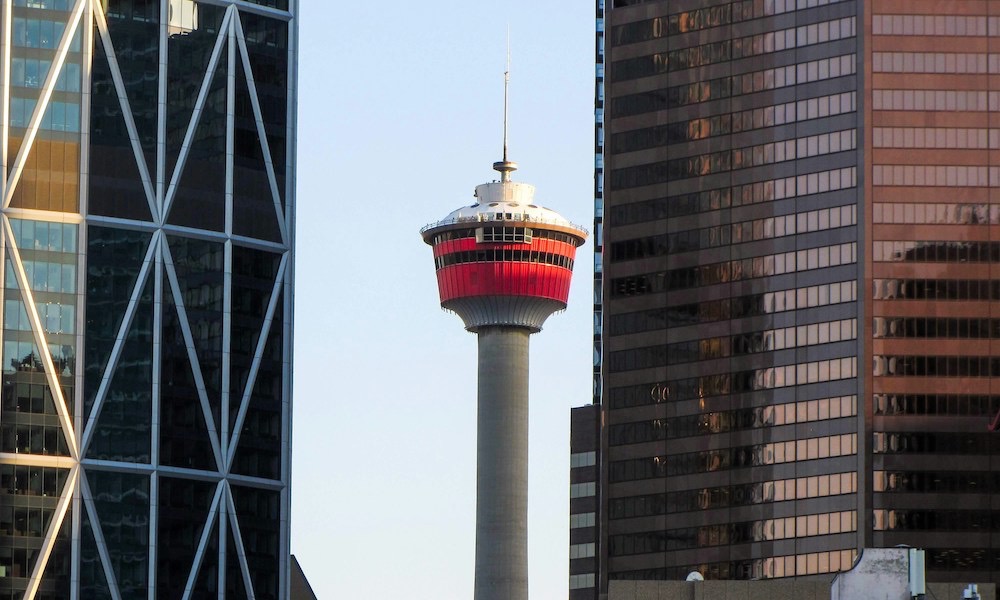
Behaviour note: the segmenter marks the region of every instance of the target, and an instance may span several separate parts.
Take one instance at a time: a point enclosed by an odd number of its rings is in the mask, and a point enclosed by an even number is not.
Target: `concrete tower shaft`
[[[540,331],[545,320],[553,313],[566,308],[575,251],[585,240],[586,232],[550,210],[533,204],[534,186],[510,181],[510,174],[517,166],[505,158],[493,166],[501,173],[501,181],[476,186],[476,204],[453,211],[448,217],[421,230],[425,242],[433,247],[442,307],[459,315],[469,331],[478,334],[477,505],[475,600],[526,600],[528,596],[527,531],[528,451],[528,350],[530,334]]]

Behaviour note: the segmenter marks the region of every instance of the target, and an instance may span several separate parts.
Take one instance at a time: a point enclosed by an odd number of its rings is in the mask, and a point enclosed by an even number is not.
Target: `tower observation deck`
[[[494,164],[502,179],[475,187],[476,204],[458,209],[420,231],[425,242],[432,246],[442,307],[461,316],[467,330],[478,335],[477,508],[475,600],[526,600],[528,596],[527,573],[528,393],[528,343],[530,334],[540,331],[548,315],[566,308],[576,248],[583,244],[588,233],[551,210],[534,204],[534,186],[509,180],[517,165],[506,160]]]

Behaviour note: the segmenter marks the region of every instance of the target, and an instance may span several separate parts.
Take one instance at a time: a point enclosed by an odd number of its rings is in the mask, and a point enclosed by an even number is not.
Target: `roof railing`
[[[590,234],[586,228],[568,221],[533,217],[524,213],[515,213],[495,212],[493,213],[479,213],[475,216],[461,217],[446,219],[426,225],[419,230],[421,234],[431,229],[448,225],[470,223],[485,223],[498,221],[503,222],[518,222],[556,225],[573,228],[581,232],[586,236]]]

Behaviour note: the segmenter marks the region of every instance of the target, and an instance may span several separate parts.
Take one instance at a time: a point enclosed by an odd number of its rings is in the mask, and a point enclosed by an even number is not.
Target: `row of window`
[[[591,497],[596,495],[596,482],[587,482],[583,483],[570,484],[570,499],[574,498]]]
[[[724,209],[852,188],[856,186],[857,176],[855,167],[847,167],[740,185],[613,206],[608,211],[608,221],[616,225],[625,225]]]
[[[8,505],[0,509],[0,535],[7,536],[42,538],[46,533],[55,511],[54,508],[28,507],[17,507]],[[20,576],[26,577],[27,573]]]
[[[874,470],[873,475],[873,488],[875,492],[890,493],[914,493],[918,494],[935,493],[975,493],[990,494],[1000,492],[1000,473],[979,471],[965,472],[949,471],[945,472],[925,471],[888,471]]]
[[[610,388],[610,407],[616,409],[662,403],[672,400],[680,401],[734,394],[855,378],[857,374],[857,361],[854,356],[820,361],[709,375],[684,379],[671,380],[663,383],[645,384]]]
[[[958,111],[981,112],[1000,110],[1000,92],[995,92],[967,90],[924,90],[902,89],[874,89],[872,99],[874,110]]]
[[[612,135],[610,151],[615,154],[659,147],[776,126],[851,112],[855,110],[856,92],[845,92],[825,96],[731,113],[627,131]]]
[[[578,240],[566,233],[547,229],[536,229],[521,227],[499,226],[501,227],[488,227],[447,230],[432,237],[432,244],[436,246],[447,241],[476,238],[477,242],[519,242],[530,243],[534,239],[548,239],[578,246]]]
[[[570,544],[570,550],[569,557],[572,561],[574,559],[589,558],[594,557],[596,552],[596,543],[592,542],[579,544]]]
[[[596,526],[596,513],[592,512],[588,512],[584,513],[570,514],[570,529],[585,528]]]
[[[1000,531],[1000,517],[991,511],[963,510],[878,509],[873,511],[874,531],[958,531],[981,532]]]
[[[612,483],[722,471],[732,469],[772,465],[853,455],[857,454],[857,434],[843,434],[820,437],[733,447],[720,449],[614,461],[610,462],[609,479]]]
[[[69,294],[76,294],[76,280],[77,264],[45,262],[22,259],[22,263],[30,286],[33,291],[53,292]],[[10,289],[17,289],[19,285],[14,273],[12,265],[8,262],[6,273],[5,288]]]
[[[901,73],[995,74],[1000,72],[1000,54],[974,53],[913,52],[872,52],[872,72]]]
[[[996,453],[1000,447],[1000,441],[993,432],[984,431],[975,433],[915,432],[874,432],[872,450],[875,454],[937,454],[960,455],[986,455]]]
[[[717,434],[856,416],[857,412],[857,396],[838,397],[718,412],[698,414],[609,425],[608,430],[609,445],[614,446],[667,440],[693,436]]]
[[[51,100],[40,122],[39,126],[42,130],[75,133],[80,132],[80,105],[76,102],[67,102]],[[10,97],[10,126],[18,128],[27,128],[36,106],[36,99],[32,98]]]
[[[44,367],[41,354],[34,342],[23,339],[19,341],[11,339],[6,334],[3,342],[2,369],[5,374],[10,374],[16,371],[31,373],[44,373]],[[68,344],[48,344],[48,350],[56,371],[62,375],[72,375],[75,371],[75,346]],[[23,336],[30,340],[31,336]]]
[[[487,242],[488,243],[531,243],[533,238],[533,233],[531,228],[521,227],[501,227],[485,227],[476,229],[476,241],[479,243]]]
[[[11,86],[30,88],[40,88],[48,75],[51,65],[51,60],[33,58],[11,57]],[[81,92],[81,65],[73,62],[65,62],[56,81],[55,92]]]
[[[841,206],[729,224],[614,242],[610,246],[610,258],[615,261],[633,260],[692,251],[741,243],[764,240],[837,228],[856,224],[856,206],[852,204]]]
[[[673,159],[659,162],[611,170],[611,186],[617,190],[638,187],[693,177],[699,177],[742,169],[852,150],[856,148],[856,129],[850,129],[781,141],[770,142],[753,146]]]
[[[608,331],[613,335],[623,335],[653,330],[779,313],[792,310],[823,306],[855,301],[857,297],[857,281],[845,281],[836,283],[735,297],[718,300],[658,308],[649,310],[610,315]]]
[[[14,47],[31,48],[56,49],[64,33],[66,26],[66,22],[16,17],[13,20],[13,34],[12,39]],[[79,28],[70,45],[70,52],[81,52],[81,37]]]
[[[1000,17],[948,15],[881,14],[872,16],[872,34],[878,35],[958,36],[963,37],[984,36],[995,36],[1000,35]]]
[[[873,414],[879,416],[923,415],[938,416],[972,416],[993,418],[1000,409],[1000,396],[991,396],[956,394],[952,395],[944,394],[873,394]]]
[[[68,11],[72,8],[73,0],[14,0],[13,6],[18,7],[25,7],[37,9],[55,10],[62,11]]]
[[[611,279],[610,286],[612,297],[628,297],[725,283],[856,263],[856,242],[842,244],[776,254],[739,260],[676,269],[660,272]]]
[[[856,73],[855,53],[814,60],[737,75],[675,86],[611,99],[610,112],[612,116],[621,117],[676,108],[682,106],[744,95],[817,81],[839,78]]]
[[[910,317],[874,317],[872,334],[874,338],[921,338],[1000,339],[1000,319],[956,318]]]
[[[933,241],[898,240],[894,241],[873,241],[873,261],[878,262],[940,262],[957,263],[1000,262],[1000,242]]]
[[[37,302],[37,311],[43,328],[47,333],[68,334],[75,334],[75,318],[76,306],[41,302]],[[22,331],[32,331],[31,324],[22,300],[5,299],[4,304],[4,314],[3,328],[7,330]]]
[[[878,148],[981,149],[1000,149],[1000,129],[975,128],[919,127],[876,127],[872,130],[873,147]]]
[[[824,344],[857,339],[857,319],[843,320],[752,332],[666,344],[622,350],[609,353],[608,361],[612,369],[617,372],[674,365],[704,360],[708,360]]]
[[[530,250],[495,249],[490,248],[477,250],[457,252],[435,257],[436,270],[458,264],[489,262],[522,262],[546,264],[572,270],[574,262],[572,258],[560,254]]]
[[[576,453],[572,453],[570,459],[570,469],[574,468],[587,467],[596,465],[596,451],[587,451],[589,452]]]
[[[855,493],[857,489],[857,472],[845,472],[807,477],[714,487],[609,499],[608,503],[609,519],[619,519],[661,515],[674,513],[727,508]]]
[[[71,253],[75,254],[77,250],[78,226],[74,224],[28,220],[11,218],[9,222],[17,245],[21,250],[39,250],[55,252]]]
[[[622,81],[704,66],[843,39],[855,37],[855,16],[837,19],[775,31],[688,47],[612,62],[611,69],[612,81]]]
[[[820,552],[723,562],[695,564],[670,567],[651,568],[627,571],[613,571],[608,574],[610,580],[668,580],[683,581],[689,573],[696,570],[709,580],[756,580],[833,573],[849,570],[852,566],[856,557],[857,551],[853,549],[845,549]]]
[[[50,425],[44,425],[36,422],[29,426],[5,421],[0,428],[0,451],[8,453],[28,454],[50,456],[69,456],[69,450],[61,426],[56,422]]]
[[[613,27],[610,32],[610,37],[617,46],[651,40],[673,35],[703,30],[730,24],[742,22],[796,10],[796,0],[772,0],[765,3],[753,0],[740,0],[726,4],[681,12]],[[839,2],[844,0],[822,0],[821,5]],[[800,0],[801,4],[805,5],[805,0]]]
[[[922,377],[1000,377],[1000,357],[978,356],[934,356],[912,355],[873,355],[873,375],[886,377],[897,376]]]
[[[38,415],[57,415],[51,391],[47,384],[30,384],[21,382],[10,386],[5,389],[0,401],[4,411],[30,413]],[[70,401],[70,414],[72,414],[72,399]]]
[[[569,576],[569,590],[594,588],[596,584],[596,578],[595,573],[586,573],[584,574],[575,574]]]
[[[51,468],[47,467],[4,464],[0,466],[0,494],[35,496],[58,497],[61,493],[69,473],[68,469]]]
[[[715,546],[754,543],[852,532],[857,530],[857,511],[843,511],[837,512],[701,526],[613,535],[608,537],[608,556],[623,556],[639,554],[657,553]]]
[[[983,279],[963,280],[939,279],[873,279],[873,299],[881,300],[1000,300],[1000,281]]]
[[[898,224],[926,224],[957,225],[1000,224],[1000,205],[994,205],[974,203],[890,203],[878,202],[873,204],[873,223]]]

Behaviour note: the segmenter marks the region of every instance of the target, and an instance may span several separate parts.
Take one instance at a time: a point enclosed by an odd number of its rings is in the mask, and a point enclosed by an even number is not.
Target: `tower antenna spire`
[[[517,169],[517,164],[508,160],[508,122],[509,100],[509,90],[511,61],[510,38],[510,29],[508,24],[507,31],[507,43],[506,66],[504,74],[504,98],[503,121],[503,146],[502,161],[494,163],[493,169],[501,173],[501,181],[506,182],[510,181],[510,173]]]
[[[507,28],[506,67],[504,77],[504,100],[503,133],[503,161],[508,161],[508,121],[509,99],[509,91],[511,60],[510,37],[509,24]]]

